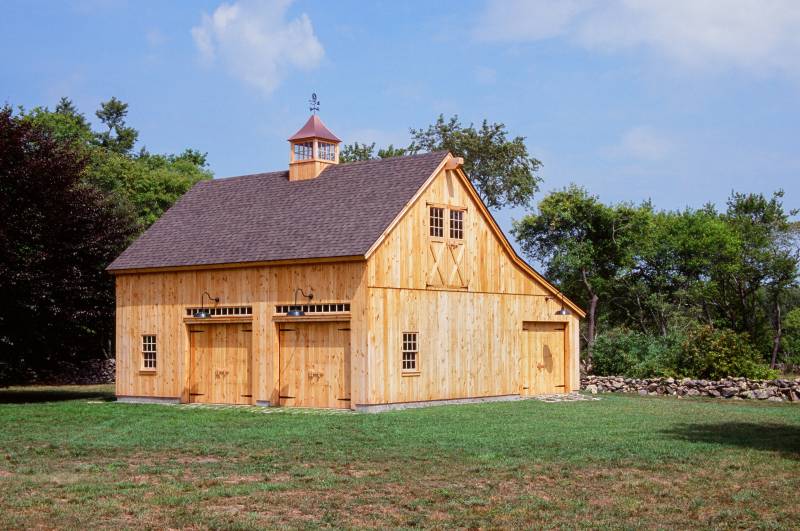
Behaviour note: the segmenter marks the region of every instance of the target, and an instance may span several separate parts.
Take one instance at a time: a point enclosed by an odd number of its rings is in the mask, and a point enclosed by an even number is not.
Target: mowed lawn
[[[310,527],[528,527],[797,528],[800,521],[800,406],[789,404],[605,395],[602,400],[554,404],[534,401],[429,408],[379,414],[323,413],[286,410],[264,414],[242,409],[198,409],[182,406],[118,404],[111,401],[111,387],[0,390],[0,528],[205,528]]]

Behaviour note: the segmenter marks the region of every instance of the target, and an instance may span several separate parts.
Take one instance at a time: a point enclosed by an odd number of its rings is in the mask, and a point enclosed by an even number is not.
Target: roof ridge
[[[395,160],[404,159],[417,158],[449,153],[446,149],[422,153],[417,153],[392,157],[363,160],[339,163],[338,166],[349,166],[370,163],[378,163]],[[260,172],[247,174],[219,177],[215,177],[209,181],[200,181],[203,182],[212,182],[229,181],[235,179],[254,177],[262,177],[272,175],[284,175],[288,173],[288,170],[274,170],[272,171]]]
[[[215,177],[210,180],[199,181],[202,182],[229,182],[235,180],[247,178],[251,178],[271,176],[284,176],[288,174],[288,170],[278,170],[274,171],[262,172],[247,174],[230,176],[220,177]]]
[[[317,179],[289,182],[286,170],[218,178],[198,183],[186,193],[108,267],[111,271],[200,266],[209,264],[254,263],[318,257],[363,256],[446,157],[446,152],[431,152],[400,157],[329,166]]]

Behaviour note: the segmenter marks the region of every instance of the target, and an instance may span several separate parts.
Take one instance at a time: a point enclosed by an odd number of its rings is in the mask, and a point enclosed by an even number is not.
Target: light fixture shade
[[[297,307],[291,309],[287,312],[287,316],[297,317],[304,316],[305,314],[302,310],[301,308]]]
[[[562,308],[556,312],[555,311],[555,315],[563,316],[570,315],[571,315],[571,311],[565,308]]]
[[[209,317],[209,313],[206,311],[201,309],[193,314],[193,317],[196,318],[204,319]]]

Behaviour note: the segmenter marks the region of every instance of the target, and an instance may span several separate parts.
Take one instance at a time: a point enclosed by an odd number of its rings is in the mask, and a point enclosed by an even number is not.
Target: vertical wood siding
[[[567,366],[562,368],[568,391],[578,386],[578,320],[577,316],[559,317],[555,315],[561,303],[552,298],[549,291],[512,261],[464,185],[453,171],[443,170],[376,250],[367,263],[367,322],[371,323],[368,339],[366,396],[358,396],[359,403],[374,404],[519,394],[521,390],[520,367],[523,344],[523,322],[564,321],[567,325],[568,349]],[[465,208],[462,268],[468,281],[467,287],[441,287],[428,276],[436,272],[439,255],[430,251],[429,210],[430,205]],[[411,376],[401,374],[402,332],[419,332],[419,374]],[[445,216],[445,234],[450,220]]]
[[[350,302],[355,327],[363,331],[366,325],[356,321],[366,313],[359,306],[358,294],[365,268],[364,261],[307,265],[286,265],[266,267],[118,275],[116,279],[117,293],[116,316],[116,350],[117,366],[116,393],[122,396],[177,397],[188,402],[189,328],[184,320],[187,307],[199,307],[203,291],[220,298],[220,306],[252,306],[252,370],[253,394],[252,401],[278,401],[278,337],[276,325],[272,320],[277,304],[292,304],[295,287],[311,288],[315,296],[314,302]],[[157,369],[153,372],[141,372],[141,337],[144,333],[157,335]]]

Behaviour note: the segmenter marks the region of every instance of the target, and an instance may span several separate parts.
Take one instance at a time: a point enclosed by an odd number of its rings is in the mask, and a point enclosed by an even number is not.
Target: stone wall
[[[54,365],[47,371],[41,371],[35,374],[30,374],[29,385],[85,385],[113,383],[115,379],[115,358],[104,360],[92,360],[77,364],[63,363]]]
[[[689,379],[657,378],[641,379],[621,377],[588,375],[581,378],[581,388],[593,394],[609,392],[619,392],[636,393],[647,396],[668,395],[681,397],[688,396],[703,396],[738,400],[743,399],[752,399],[774,401],[787,401],[800,403],[800,378],[793,380],[784,379],[768,380],[751,380],[744,378],[732,378],[716,381]]]

